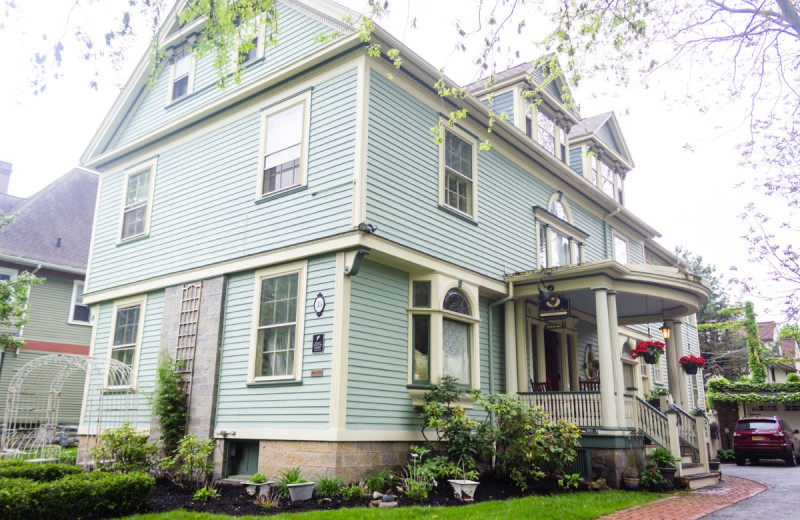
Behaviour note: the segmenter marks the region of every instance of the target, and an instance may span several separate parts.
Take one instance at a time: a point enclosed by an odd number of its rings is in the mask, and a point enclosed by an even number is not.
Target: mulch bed
[[[204,512],[234,516],[255,515],[269,515],[289,512],[360,507],[371,507],[372,497],[350,500],[338,499],[323,499],[315,497],[308,501],[293,503],[288,499],[281,499],[277,507],[267,509],[257,504],[255,498],[247,494],[243,485],[221,484],[216,487],[220,492],[219,498],[208,502],[196,502],[192,500],[193,493],[180,487],[165,479],[158,479],[151,504],[143,513],[163,512],[181,508],[193,512]],[[504,499],[535,494],[547,494],[559,491],[555,481],[545,480],[523,493],[507,481],[483,479],[475,494],[475,502]],[[447,482],[443,482],[431,493],[426,501],[416,503],[401,495],[397,497],[398,507],[416,505],[439,506],[460,506],[465,504],[454,497],[451,487]]]

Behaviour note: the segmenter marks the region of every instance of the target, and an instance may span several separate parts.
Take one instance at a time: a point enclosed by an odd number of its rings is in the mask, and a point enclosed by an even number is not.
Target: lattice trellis
[[[0,449],[3,458],[46,459],[57,458],[61,448],[52,445],[58,424],[59,404],[64,383],[74,373],[84,371],[86,375],[86,391],[81,423],[83,433],[93,441],[103,428],[112,428],[135,422],[139,398],[134,388],[107,388],[106,381],[131,381],[132,374],[129,366],[117,360],[67,354],[56,354],[40,357],[24,365],[13,377],[7,395]],[[78,455],[79,461],[88,460],[89,444]]]
[[[177,342],[176,361],[176,372],[180,373],[182,377],[181,385],[186,395],[187,403],[191,398],[191,391],[199,320],[202,286],[202,281],[183,285]]]

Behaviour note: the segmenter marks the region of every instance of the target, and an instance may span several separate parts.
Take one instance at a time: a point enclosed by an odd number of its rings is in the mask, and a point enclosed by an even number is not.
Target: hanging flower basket
[[[693,375],[697,373],[698,369],[704,367],[705,363],[705,359],[699,356],[690,355],[686,355],[679,359],[679,363],[683,369],[685,373],[689,375]]]
[[[633,359],[636,359],[641,356],[647,364],[655,364],[658,360],[665,350],[665,342],[654,340],[649,341],[641,341],[637,342],[635,349],[631,350],[630,354]]]

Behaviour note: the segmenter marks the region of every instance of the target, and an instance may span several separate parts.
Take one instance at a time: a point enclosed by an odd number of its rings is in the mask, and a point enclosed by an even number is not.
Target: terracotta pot
[[[623,477],[622,480],[624,488],[628,490],[635,491],[639,490],[640,478],[638,477]]]

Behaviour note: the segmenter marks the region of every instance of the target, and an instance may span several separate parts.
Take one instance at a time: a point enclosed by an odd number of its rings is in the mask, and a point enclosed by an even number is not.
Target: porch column
[[[573,391],[580,391],[580,380],[578,354],[578,338],[577,333],[572,332],[568,337],[569,341],[570,358],[571,360],[570,374]]]
[[[593,288],[595,295],[598,345],[598,355],[600,363],[600,370],[601,426],[608,427],[618,427],[617,411],[613,381],[614,377],[613,364],[614,360],[610,332],[607,288]]]
[[[675,329],[673,320],[665,320],[665,324],[671,329],[672,334],[665,340],[666,346],[667,367],[668,377],[668,383],[669,391],[673,399],[679,407],[684,408],[686,403],[682,400],[681,386],[684,386],[681,371],[679,367],[679,352],[676,346],[676,336],[674,333]]]
[[[570,391],[571,389],[569,359],[568,349],[569,347],[567,330],[562,329],[559,335],[559,369],[561,376],[560,390],[565,391]]]
[[[536,324],[536,350],[535,354],[536,364],[535,368],[536,370],[536,382],[546,382],[546,365],[544,343],[544,326],[540,324]]]
[[[515,394],[519,391],[517,382],[517,359],[515,313],[515,301],[509,301],[504,304],[505,360],[505,372],[506,376],[505,387],[505,393],[510,394]]]
[[[616,401],[618,426],[626,426],[624,397],[625,388],[623,368],[621,358],[621,347],[619,339],[618,318],[616,300],[616,292],[611,291],[607,292],[609,328],[611,343],[613,377],[614,389]]]
[[[684,371],[680,368],[679,359],[685,354],[684,349],[684,340],[681,320],[676,320],[669,324],[672,331],[671,335],[674,339],[675,354],[677,363],[676,363],[679,380],[679,397],[675,397],[679,402],[680,407],[688,411],[689,404],[688,393],[687,377]]]

